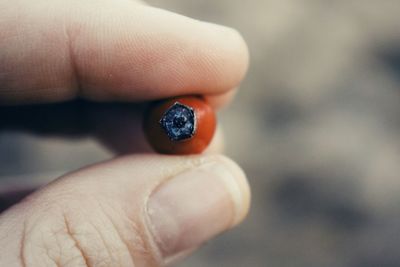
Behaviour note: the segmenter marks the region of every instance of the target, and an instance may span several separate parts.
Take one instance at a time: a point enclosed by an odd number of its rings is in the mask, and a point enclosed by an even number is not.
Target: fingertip
[[[237,29],[219,25],[214,26],[221,28],[221,39],[223,39],[225,43],[226,54],[225,56],[227,65],[224,67],[230,69],[231,81],[232,83],[227,85],[227,89],[236,88],[243,79],[247,72],[249,64],[249,49],[245,40],[243,36]],[[207,23],[205,24],[212,25],[216,24]]]
[[[208,91],[205,87],[203,93],[214,95],[223,95],[230,92],[232,88],[236,88],[246,75],[249,63],[249,52],[248,47],[243,37],[237,29],[212,23],[206,22],[200,22],[206,28],[209,33],[202,38],[204,38],[202,50],[203,50],[202,54],[194,55],[193,57],[194,61],[198,60],[203,61],[204,72],[204,80],[209,89]],[[195,56],[201,56],[197,60]]]
[[[222,94],[237,86],[243,78],[248,68],[248,48],[243,38],[237,30],[227,27],[211,23],[203,22],[167,11],[148,6],[140,6],[140,13],[136,8],[130,12],[122,11],[118,20],[110,22],[107,26],[109,34],[106,39],[89,40],[82,43],[92,43],[100,58],[91,58],[93,48],[87,53],[76,53],[82,56],[78,61],[79,69],[84,69],[86,73],[84,74],[82,95],[90,99],[100,101],[117,100],[130,101],[135,100],[140,101],[171,97],[178,95],[196,94],[209,95]],[[132,18],[132,11],[136,18]]]

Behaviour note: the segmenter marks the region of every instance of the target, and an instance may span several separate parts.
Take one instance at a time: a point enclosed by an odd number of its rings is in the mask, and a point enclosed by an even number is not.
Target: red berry
[[[155,151],[165,154],[195,154],[200,153],[210,144],[216,128],[216,118],[215,113],[212,107],[208,105],[204,99],[194,96],[188,96],[186,97],[179,97],[157,102],[151,105],[144,119],[144,131],[149,142]]]

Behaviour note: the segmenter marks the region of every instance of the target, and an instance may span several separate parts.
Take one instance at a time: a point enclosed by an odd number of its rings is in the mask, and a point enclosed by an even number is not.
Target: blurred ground
[[[375,0],[310,1],[300,0],[221,0],[217,1],[173,0],[168,1],[150,0],[151,4],[193,17],[235,27],[242,32],[249,45],[251,56],[251,68],[239,94],[232,106],[221,114],[227,141],[228,154],[244,167],[249,177],[253,192],[253,203],[250,215],[242,226],[205,246],[200,252],[179,266],[205,266],[352,267],[400,267],[400,178],[400,2],[396,0],[379,1]],[[45,144],[38,143],[35,137],[1,134],[0,139],[0,155],[0,174],[11,182],[24,179],[26,173],[60,172],[109,156],[92,141],[60,143],[57,139]],[[81,157],[71,157],[78,149]]]

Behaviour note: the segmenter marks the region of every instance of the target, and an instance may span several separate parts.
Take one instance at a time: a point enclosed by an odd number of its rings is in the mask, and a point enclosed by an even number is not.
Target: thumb
[[[18,204],[0,215],[0,266],[7,266],[115,266],[162,266],[174,259],[186,254],[207,240],[239,223],[246,215],[249,205],[249,189],[244,174],[236,164],[223,156],[204,156],[182,157],[152,155],[142,156],[125,157],[92,166],[65,176],[34,193]]]

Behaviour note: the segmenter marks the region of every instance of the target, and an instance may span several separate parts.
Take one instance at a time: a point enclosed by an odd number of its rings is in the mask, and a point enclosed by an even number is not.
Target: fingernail
[[[163,257],[167,258],[195,247],[225,230],[239,223],[246,215],[249,203],[249,189],[244,174],[236,164],[224,158],[215,161],[206,163],[194,169],[186,171],[169,180],[160,186],[150,197],[147,207],[150,229],[159,247]]]

